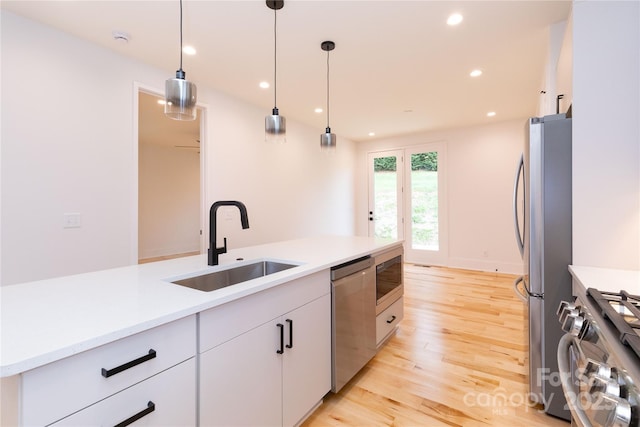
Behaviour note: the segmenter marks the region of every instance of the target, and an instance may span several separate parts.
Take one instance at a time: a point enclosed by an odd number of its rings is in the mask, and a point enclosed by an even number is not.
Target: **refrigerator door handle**
[[[523,294],[520,290],[519,286],[518,286],[520,282],[523,282],[523,287],[524,285],[524,276],[519,276],[521,277],[516,278],[514,282],[513,283],[514,292],[523,302],[528,304],[528,295],[527,295]],[[528,290],[527,289],[527,294],[528,294]]]
[[[524,281],[524,276],[520,276],[514,280],[513,285],[514,290],[516,294],[523,302],[528,303],[528,298],[535,298],[544,299],[544,293],[535,293],[531,292]],[[521,291],[518,285],[522,282],[522,288],[524,292]]]
[[[524,154],[521,154],[515,177],[514,183],[513,198],[513,208],[515,231],[518,248],[520,252],[522,257],[524,256],[524,239],[522,234],[520,230],[520,226],[518,212],[518,201],[519,185],[521,177],[524,173]],[[526,197],[526,189],[523,187],[523,192]],[[523,181],[523,185],[524,187],[524,179]]]

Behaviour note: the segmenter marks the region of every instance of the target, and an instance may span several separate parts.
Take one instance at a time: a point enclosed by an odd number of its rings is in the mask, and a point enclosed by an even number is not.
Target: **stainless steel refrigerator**
[[[572,255],[572,179],[571,175],[572,141],[571,119],[563,113],[539,118],[532,118],[527,122],[525,144],[516,175],[514,186],[514,200],[513,204],[517,242],[524,261],[524,274],[513,283],[516,294],[528,305],[529,331],[529,372],[531,399],[543,404],[547,414],[569,420],[570,416],[558,377],[557,349],[560,338],[563,334],[555,312],[561,300],[570,301],[572,296],[570,274],[568,270]]]

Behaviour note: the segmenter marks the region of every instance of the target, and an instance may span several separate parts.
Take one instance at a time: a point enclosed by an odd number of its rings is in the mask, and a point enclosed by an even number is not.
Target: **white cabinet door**
[[[293,340],[291,348],[285,348],[283,360],[283,425],[288,426],[294,425],[312,409],[331,388],[331,300],[328,294],[305,305],[283,316],[285,328],[285,345],[289,344],[289,328],[293,327]]]
[[[277,353],[280,342],[280,330],[277,325],[279,321],[275,320],[266,323],[229,341],[201,354],[200,359],[200,423],[202,427],[215,426],[280,426],[282,422],[282,405],[281,380],[282,376],[281,355]]]

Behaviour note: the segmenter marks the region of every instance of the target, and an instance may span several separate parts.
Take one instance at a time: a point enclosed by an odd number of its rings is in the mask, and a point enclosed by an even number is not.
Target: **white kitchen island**
[[[247,318],[244,329],[236,327],[235,336],[254,330],[262,323],[282,315],[283,324],[289,312],[299,314],[301,324],[315,325],[314,319],[303,316],[321,315],[324,323],[323,335],[329,328],[329,268],[349,260],[399,246],[401,242],[361,237],[326,236],[281,242],[231,250],[220,256],[220,266],[207,266],[207,254],[15,285],[0,288],[1,327],[0,375],[3,379],[1,424],[16,423],[24,425],[45,424],[63,419],[60,425],[82,424],[125,404],[143,388],[164,389],[168,395],[157,398],[181,407],[162,412],[162,405],[150,401],[139,410],[131,408],[132,419],[140,415],[139,423],[143,423],[145,415],[155,412],[156,417],[169,413],[178,417],[165,423],[198,424],[197,403],[198,363],[205,357],[212,359],[211,348],[199,348],[199,316],[204,312],[211,319],[205,327],[214,331],[238,324],[237,320]],[[210,292],[204,292],[173,284],[173,280],[206,273],[257,260],[276,260],[299,265],[290,269]],[[82,379],[84,364],[92,366],[86,370],[98,378]],[[126,363],[135,363],[135,367],[111,374]],[[298,313],[294,310],[315,303],[308,313]],[[234,338],[223,334],[218,345]],[[225,316],[215,321],[217,313],[225,311]],[[187,407],[185,414],[180,412],[182,405]],[[324,366],[329,355],[322,356]],[[133,356],[126,353],[133,348]]]

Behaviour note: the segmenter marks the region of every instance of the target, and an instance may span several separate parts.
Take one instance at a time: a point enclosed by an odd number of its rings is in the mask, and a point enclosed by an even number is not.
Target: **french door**
[[[404,238],[402,209],[403,209],[402,195],[403,175],[403,154],[401,150],[372,153],[368,154],[369,184],[369,210],[368,214],[369,220],[369,236],[374,237],[400,239]]]
[[[405,239],[405,259],[409,262],[431,265],[446,265],[448,247],[446,185],[446,145],[442,143],[432,143],[400,150],[369,153],[369,236]]]

